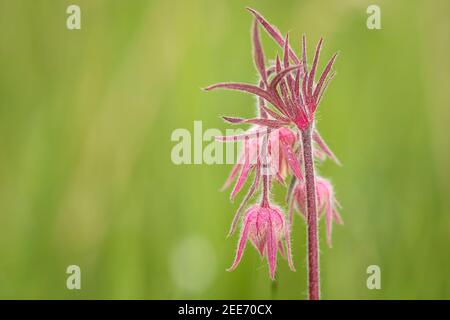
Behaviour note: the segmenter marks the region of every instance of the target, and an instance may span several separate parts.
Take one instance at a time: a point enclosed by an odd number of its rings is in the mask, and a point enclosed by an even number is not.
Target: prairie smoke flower
[[[324,178],[318,176],[316,179],[316,188],[317,206],[319,217],[325,216],[327,243],[331,247],[332,243],[331,239],[332,229],[332,223],[333,221],[339,224],[343,224],[342,219],[337,209],[340,208],[340,203],[336,200],[333,187],[330,181]],[[306,204],[306,188],[305,183],[301,182],[296,185],[293,192],[293,196],[290,207],[289,220],[292,225],[293,213],[294,204],[298,211],[306,219],[307,215]]]
[[[240,261],[244,252],[248,238],[257,250],[262,258],[267,258],[269,269],[270,278],[274,281],[277,263],[277,253],[279,250],[283,257],[287,257],[289,266],[293,272],[295,270],[292,259],[290,243],[290,232],[288,223],[287,223],[281,210],[275,207],[255,205],[248,209],[245,215],[235,258],[232,265],[227,271],[232,271],[236,268]],[[283,243],[285,241],[286,251]]]
[[[252,94],[258,97],[258,114],[255,118],[222,117],[226,121],[233,124],[250,124],[254,125],[246,134],[238,136],[222,137],[224,141],[245,138],[244,152],[238,164],[234,166],[224,186],[226,189],[236,178],[236,183],[231,194],[231,200],[240,191],[251,172],[255,170],[254,179],[233,220],[230,232],[232,234],[248,201],[261,184],[262,188],[262,200],[260,205],[253,205],[245,214],[242,230],[235,259],[230,271],[236,268],[242,256],[248,237],[262,257],[268,257],[270,275],[273,280],[275,273],[277,250],[284,252],[283,233],[287,248],[289,265],[293,269],[289,240],[290,227],[292,219],[293,202],[304,215],[307,221],[308,245],[308,290],[310,299],[320,299],[318,224],[318,215],[325,216],[327,231],[327,241],[331,247],[331,230],[332,220],[342,224],[337,208],[339,205],[335,198],[331,184],[323,178],[316,178],[314,160],[323,161],[327,157],[340,164],[338,160],[321,137],[314,125],[316,111],[327,87],[335,74],[332,70],[337,54],[333,55],[316,81],[317,68],[323,39],[318,41],[310,69],[307,64],[306,47],[306,37],[302,36],[302,51],[300,59],[289,45],[289,35],[284,36],[255,10],[247,8],[255,17],[252,30],[253,54],[254,64],[259,76],[259,83],[255,84],[233,82],[219,83],[205,88],[206,91],[220,88],[240,91]],[[271,207],[268,195],[273,178],[266,172],[268,166],[277,181],[284,183],[290,170],[293,174],[287,194],[286,202],[290,204],[289,221],[286,222],[282,213],[279,209]],[[267,66],[259,34],[260,25],[282,49],[283,53]],[[265,130],[266,134],[251,140],[248,136]],[[275,153],[281,156],[274,160]]]
[[[228,178],[221,189],[222,191],[229,187],[236,178],[236,182],[230,195],[230,199],[234,201],[235,196],[240,192],[243,186],[252,172],[255,171],[253,183],[240,205],[236,213],[231,226],[229,234],[233,234],[241,214],[249,199],[251,198],[258,187],[264,166],[269,167],[269,173],[274,176],[279,183],[284,184],[289,168],[297,179],[302,180],[301,164],[298,159],[293,149],[298,140],[295,134],[289,128],[282,128],[271,130],[258,126],[254,126],[245,133],[240,135],[230,136],[222,136],[216,137],[217,140],[226,141],[244,140],[244,147],[238,161],[233,167]],[[267,152],[268,156],[263,158],[264,138],[268,135],[267,144]],[[269,162],[264,164],[264,158]]]
[[[231,194],[232,201],[236,195],[240,190],[248,177],[250,170],[262,165],[261,153],[264,136],[268,134],[268,163],[267,164],[270,168],[270,173],[273,174],[278,181],[283,184],[288,174],[287,169],[289,168],[298,179],[303,179],[300,162],[296,159],[294,148],[298,140],[294,132],[287,128],[282,128],[271,130],[258,126],[254,126],[245,133],[240,135],[230,136],[217,136],[215,140],[224,141],[229,141],[244,140],[244,147],[237,162],[233,167],[230,174],[222,188],[224,190],[229,187],[240,171],[239,177]]]

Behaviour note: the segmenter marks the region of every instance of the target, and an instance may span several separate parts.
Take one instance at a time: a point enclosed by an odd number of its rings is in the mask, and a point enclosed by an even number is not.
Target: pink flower
[[[340,206],[335,197],[333,187],[329,180],[321,177],[317,176],[316,181],[316,186],[317,206],[319,217],[325,215],[327,242],[330,247],[331,247],[332,222],[334,221],[339,224],[343,224],[342,218],[337,210]],[[296,185],[294,191],[292,201],[294,201],[298,211],[306,218],[306,188],[305,183],[301,182]],[[291,204],[290,219],[290,223],[292,223],[292,211],[293,209]]]
[[[289,167],[297,179],[303,180],[301,169],[301,165],[297,158],[293,149],[297,141],[296,135],[289,128],[281,128],[268,131],[265,127],[254,126],[245,133],[238,136],[220,136],[215,139],[222,141],[244,140],[244,148],[237,162],[234,166],[222,189],[223,190],[229,187],[239,173],[239,176],[231,194],[232,201],[236,195],[241,189],[251,171],[264,163],[262,163],[261,154],[264,136],[268,134],[268,163],[266,163],[270,168],[270,172],[280,183],[284,184],[284,181],[288,174],[287,170]]]
[[[244,148],[237,163],[233,167],[221,190],[224,190],[230,186],[235,179],[236,181],[230,196],[232,201],[242,188],[250,175],[254,170],[253,182],[246,195],[242,201],[234,217],[229,233],[229,235],[233,234],[241,214],[247,203],[259,186],[264,164],[271,170],[268,174],[273,175],[277,181],[284,185],[290,169],[298,180],[303,180],[301,165],[293,148],[297,143],[297,137],[289,128],[281,128],[268,131],[265,127],[254,126],[245,133],[238,136],[221,136],[215,138],[222,141],[244,140]],[[264,163],[261,156],[265,136],[268,136],[268,155],[267,159],[268,163]]]
[[[267,257],[271,279],[275,278],[277,252],[287,257],[290,268],[294,270],[291,253],[290,238],[294,201],[297,208],[305,216],[308,208],[308,243],[309,293],[311,300],[320,298],[317,228],[317,216],[325,216],[327,242],[331,246],[332,222],[343,223],[337,210],[338,205],[331,183],[319,176],[315,183],[314,158],[322,162],[327,157],[339,164],[338,160],[315,128],[315,113],[329,82],[333,79],[334,74],[332,70],[337,54],[333,55],[319,76],[318,66],[323,40],[319,39],[311,65],[307,66],[306,47],[306,39],[303,35],[301,56],[297,56],[289,44],[289,35],[284,36],[255,10],[247,8],[255,16],[252,30],[253,60],[260,79],[256,84],[235,82],[223,82],[209,86],[204,90],[224,89],[235,90],[252,94],[258,98],[257,115],[248,119],[236,117],[224,116],[224,120],[232,124],[249,124],[253,127],[241,135],[217,137],[218,140],[227,141],[244,140],[244,150],[238,162],[233,168],[222,189],[227,188],[236,180],[230,196],[232,201],[242,189],[249,178],[253,180],[234,217],[229,233],[233,234],[243,211],[245,213],[235,259],[229,271],[234,270],[240,262],[248,239],[255,246],[262,258]],[[280,209],[271,206],[269,194],[274,179],[284,185],[291,173],[292,177],[287,194],[286,201],[290,206],[288,222]],[[266,63],[259,32],[261,26],[282,49],[282,54]],[[261,189],[261,203],[245,209],[249,201]]]
[[[275,278],[277,259],[277,253],[279,250],[283,257],[286,253],[283,242],[283,237],[286,244],[288,262],[292,271],[295,271],[294,265],[292,259],[290,244],[290,227],[286,222],[283,214],[281,210],[275,207],[254,205],[248,209],[245,215],[241,234],[238,245],[234,262],[228,271],[232,271],[236,268],[240,261],[244,252],[248,238],[258,251],[262,258],[267,257],[270,276],[272,280]]]
[[[301,164],[298,159],[295,148],[298,140],[298,138],[294,132],[290,129],[282,127],[271,132],[269,139],[269,153],[271,164],[273,169],[276,169],[275,173],[277,180],[283,184],[287,176],[287,169],[289,168],[297,179],[303,180],[303,175],[301,169]]]

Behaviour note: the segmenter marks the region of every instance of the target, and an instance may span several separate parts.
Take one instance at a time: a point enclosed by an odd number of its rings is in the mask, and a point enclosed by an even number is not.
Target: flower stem
[[[315,177],[312,147],[312,125],[302,131],[302,139],[305,174],[307,209],[307,232],[308,254],[308,276],[309,298],[311,300],[320,300],[319,258],[318,227],[318,221],[316,203],[316,196]]]
[[[268,196],[269,190],[269,178],[267,174],[265,173],[263,173],[263,193],[261,205],[263,207],[269,207],[269,194]]]
[[[270,174],[268,166],[268,136],[270,133],[270,128],[267,133],[263,138],[262,148],[261,153],[261,164],[260,164],[262,172],[263,180],[263,193],[261,206],[264,207],[269,207],[269,193],[271,181],[270,180],[269,174]]]

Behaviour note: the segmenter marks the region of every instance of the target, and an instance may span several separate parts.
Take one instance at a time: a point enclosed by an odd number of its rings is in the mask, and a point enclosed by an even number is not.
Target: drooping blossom
[[[244,216],[241,234],[238,244],[235,259],[228,271],[233,271],[239,263],[245,250],[248,239],[259,253],[262,258],[267,258],[269,269],[270,278],[274,280],[277,264],[277,254],[279,250],[281,255],[287,258],[290,269],[296,271],[292,259],[290,243],[290,231],[289,226],[282,212],[279,208],[272,206],[266,206],[254,205],[248,209]]]
[[[272,130],[268,130],[259,126],[254,126],[242,135],[215,137],[221,141],[230,141],[243,140],[243,149],[237,162],[233,167],[221,190],[226,190],[236,179],[236,181],[229,198],[233,201],[235,197],[241,190],[247,180],[254,171],[252,184],[240,205],[233,220],[229,234],[233,234],[240,216],[248,201],[253,195],[259,184],[263,166],[265,165],[270,169],[269,173],[274,176],[279,183],[284,184],[289,172],[292,172],[297,179],[302,180],[301,164],[298,159],[293,148],[296,145],[297,139],[296,135],[288,128],[281,128]],[[268,142],[267,152],[268,156],[266,158],[268,163],[264,163],[261,155],[263,147],[264,139],[268,135],[267,144]]]
[[[289,128],[281,128],[268,131],[258,126],[254,126],[241,135],[229,136],[218,136],[215,140],[224,141],[231,141],[242,140],[244,146],[237,162],[233,167],[230,174],[222,188],[224,190],[229,187],[233,180],[239,175],[238,179],[231,195],[232,201],[240,190],[248,177],[249,172],[261,162],[260,156],[264,135],[270,136],[268,140],[269,146],[268,155],[269,165],[272,173],[279,182],[283,184],[288,174],[288,168],[298,179],[302,179],[301,164],[295,156],[293,149],[297,142],[296,136]]]
[[[325,218],[327,241],[328,244],[331,248],[332,243],[331,239],[332,231],[332,223],[333,221],[339,224],[343,224],[342,219],[337,209],[341,206],[337,200],[336,200],[333,187],[330,181],[322,177],[318,176],[316,178],[316,191],[318,215]],[[298,212],[306,219],[307,212],[306,207],[306,186],[304,182],[300,182],[294,187],[293,196],[291,201],[289,218],[291,225],[293,218],[293,210],[295,205]]]

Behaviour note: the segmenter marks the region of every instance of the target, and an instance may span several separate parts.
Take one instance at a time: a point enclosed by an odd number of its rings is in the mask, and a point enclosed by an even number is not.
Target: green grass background
[[[340,168],[326,162],[319,170],[334,181],[346,226],[334,228],[333,249],[326,248],[323,236],[321,252],[323,298],[332,299],[450,298],[450,96],[449,91],[450,5],[448,1],[367,0],[323,1],[260,1],[36,0],[0,0],[0,298],[124,298],[151,299],[162,298],[265,299],[270,298],[301,299],[306,298],[305,235],[303,220],[295,219],[293,247],[297,273],[290,272],[285,261],[279,263],[277,289],[273,291],[266,266],[250,246],[236,272],[225,273],[234,256],[237,237],[226,239],[227,230],[238,204],[230,204],[227,193],[217,192],[231,167],[227,165],[174,165],[170,160],[172,130],[179,128],[193,129],[193,120],[203,120],[203,128],[228,128],[217,115],[249,116],[253,113],[254,98],[243,94],[228,92],[203,93],[199,87],[223,80],[255,81],[256,75],[251,58],[250,26],[253,19],[244,9],[247,5],[255,7],[284,32],[288,31],[297,50],[301,33],[307,33],[311,50],[320,36],[326,37],[321,63],[337,49],[341,52],[335,67],[338,72],[317,114],[319,129],[345,166]],[[79,4],[82,11],[82,30],[70,31],[65,28],[68,4]],[[366,29],[366,7],[371,4],[381,5],[383,30]],[[66,267],[72,264],[81,266],[82,290],[66,290]],[[381,267],[382,290],[368,290],[366,268],[374,264]],[[273,56],[278,50],[266,35],[262,36],[267,55]],[[278,188],[274,198],[281,199],[284,193]]]

